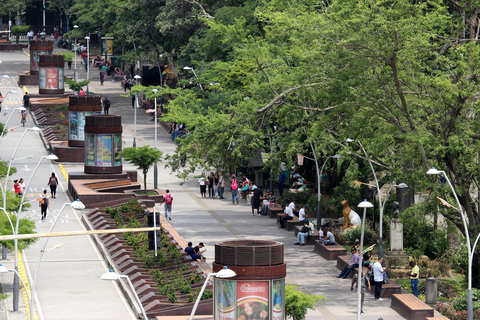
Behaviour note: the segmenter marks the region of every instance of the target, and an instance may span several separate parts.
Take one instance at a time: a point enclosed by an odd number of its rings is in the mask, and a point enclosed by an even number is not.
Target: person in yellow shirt
[[[411,286],[412,292],[416,297],[418,297],[418,293],[419,273],[419,268],[415,261],[410,261],[409,265],[412,268],[410,273],[409,274],[411,282]]]

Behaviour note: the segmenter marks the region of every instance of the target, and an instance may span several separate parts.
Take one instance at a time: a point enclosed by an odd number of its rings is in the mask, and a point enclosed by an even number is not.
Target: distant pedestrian
[[[360,308],[361,313],[363,313],[363,309],[365,294],[367,290],[371,290],[370,281],[370,274],[369,272],[370,266],[366,267],[362,267],[361,282],[361,310]],[[351,291],[353,291],[353,288],[356,283],[356,292],[358,289],[358,273],[355,273],[352,279],[351,286]]]
[[[165,203],[165,219],[167,219],[171,220],[172,205],[173,199],[172,195],[170,193],[168,188],[163,196],[163,201],[161,204]]]
[[[1,113],[3,98],[3,96],[0,91],[0,111]]]
[[[102,86],[104,83],[105,78],[105,74],[103,70],[101,70],[99,75],[100,77],[100,82]]]
[[[259,186],[259,187],[253,190],[253,195],[251,203],[252,203],[252,216],[254,216],[254,211],[256,208],[257,212],[257,216],[259,216],[260,204],[260,198],[264,196],[263,195],[262,186]]]
[[[56,192],[58,184],[58,180],[54,173],[52,173],[48,183],[47,186],[49,186],[51,191],[51,197],[55,199],[56,197]]]
[[[14,191],[15,195],[21,197],[22,195],[19,182],[17,181],[19,180],[14,180]]]
[[[29,107],[29,103],[30,97],[28,93],[29,92],[25,92],[25,95],[23,97],[23,105],[26,109],[27,108]]]
[[[206,197],[206,186],[205,173],[202,173],[202,174],[197,183],[197,187],[201,187],[200,188],[201,197],[204,198]]]
[[[236,204],[235,203],[236,200],[237,204],[239,203],[238,192],[238,182],[235,174],[232,174],[232,178],[230,186],[230,190],[232,195],[232,203]]]
[[[418,292],[419,274],[419,268],[415,261],[410,261],[409,265],[412,268],[410,273],[409,274],[411,282],[411,286],[412,292],[417,298],[419,294]]]
[[[81,96],[85,96],[86,94],[84,90],[83,89],[82,87],[79,92],[80,97]]]
[[[47,190],[45,189],[43,192],[42,196],[41,194],[41,199],[39,205],[41,209],[41,220],[42,220],[46,219],[47,213],[47,211],[50,207],[49,202],[49,198],[47,194]]]
[[[132,109],[133,108],[135,108],[136,96],[135,94],[131,94]]]
[[[384,300],[380,297],[383,283],[384,279],[384,273],[386,269],[386,267],[382,267],[383,257],[379,255],[378,260],[378,261],[374,263],[373,268],[375,287],[375,299],[379,301],[380,301]]]
[[[110,104],[110,102],[108,98],[106,96],[103,101],[104,114],[109,114]]]
[[[21,193],[22,196],[25,192],[26,194],[26,186],[23,178],[20,178],[19,180],[19,184]]]

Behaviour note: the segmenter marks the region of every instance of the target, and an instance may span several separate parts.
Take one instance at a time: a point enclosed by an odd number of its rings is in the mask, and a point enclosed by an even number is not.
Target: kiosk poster
[[[95,135],[91,134],[86,135],[85,148],[85,158],[86,156],[85,164],[88,166],[94,166],[95,164]]]
[[[54,67],[49,67],[47,68],[46,69],[46,79],[47,89],[57,89],[58,87],[58,80],[57,69]]]
[[[58,81],[57,86],[58,84],[58,89],[64,89],[64,68],[58,68]]]
[[[285,301],[285,282],[284,278],[279,280],[273,280],[272,283],[272,299],[271,297],[272,304],[271,308],[272,312],[272,320],[285,320],[285,307],[284,309]]]
[[[96,166],[112,166],[112,136],[110,135],[97,135],[96,138]]]
[[[237,281],[237,320],[254,320],[252,319],[260,320],[269,319],[269,306],[268,302],[269,294],[269,281]]]
[[[72,140],[80,140],[78,136],[78,119],[79,113],[75,112],[69,112],[69,139]]]
[[[122,163],[122,159],[120,153],[122,151],[122,147],[121,134],[117,134],[115,135],[114,136],[114,156],[115,166],[120,166]]]
[[[215,299],[215,320],[236,320],[235,316],[236,286],[236,281],[217,279],[215,279],[216,296]]]
[[[45,89],[47,86],[47,79],[46,72],[45,68],[41,68],[39,71],[39,88],[41,89]]]

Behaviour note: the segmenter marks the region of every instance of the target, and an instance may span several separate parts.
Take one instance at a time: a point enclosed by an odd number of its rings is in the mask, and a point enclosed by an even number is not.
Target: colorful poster
[[[64,68],[59,68],[58,71],[58,89],[64,89]]]
[[[214,283],[216,295],[214,303],[215,309],[215,320],[236,320],[235,314],[236,288],[236,281],[226,280],[216,278]]]
[[[58,87],[58,78],[57,69],[54,67],[49,67],[47,68],[46,69],[46,81],[47,89],[57,89]]]
[[[78,119],[79,113],[75,112],[69,112],[69,140],[79,140],[78,135]]]
[[[47,83],[46,75],[46,71],[45,68],[40,68],[39,73],[39,89],[46,89]]]
[[[115,134],[114,137],[114,156],[115,166],[119,166],[122,165],[122,159],[120,153],[122,149],[122,147],[121,134]]]
[[[95,164],[95,135],[91,134],[86,135],[85,148],[85,165],[90,166],[94,166]]]
[[[112,166],[112,135],[97,135],[96,138],[96,166],[100,166],[108,167]]]
[[[271,297],[272,304],[271,308],[272,312],[272,320],[285,320],[285,311],[284,307],[285,303],[285,282],[284,278],[279,280],[273,280],[272,283],[272,299]]]
[[[237,320],[251,320],[256,319],[258,320],[269,319],[269,307],[268,303],[269,293],[269,281],[237,281],[237,315],[236,313]]]

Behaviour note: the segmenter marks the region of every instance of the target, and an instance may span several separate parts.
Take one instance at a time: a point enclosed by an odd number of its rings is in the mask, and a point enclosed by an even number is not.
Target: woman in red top
[[[15,195],[20,196],[22,196],[20,182],[19,184],[18,180],[14,180],[14,189]]]

